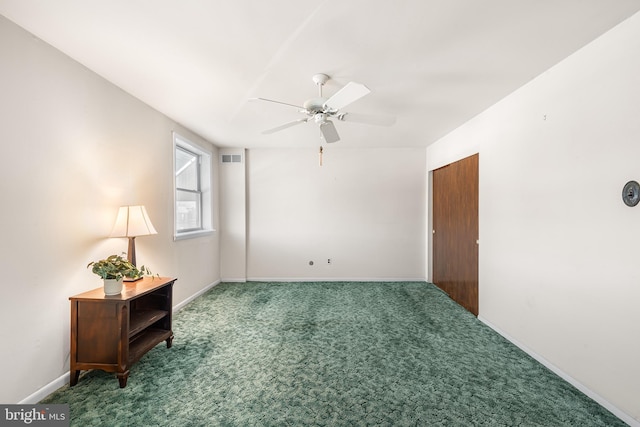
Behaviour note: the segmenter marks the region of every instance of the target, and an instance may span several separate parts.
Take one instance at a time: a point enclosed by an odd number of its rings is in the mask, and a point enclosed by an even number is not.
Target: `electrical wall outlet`
[[[327,259],[327,264],[331,264],[332,263],[332,259],[330,258]]]

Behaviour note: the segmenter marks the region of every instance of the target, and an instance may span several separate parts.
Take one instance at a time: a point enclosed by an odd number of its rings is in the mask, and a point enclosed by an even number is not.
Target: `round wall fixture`
[[[640,199],[640,184],[635,181],[628,181],[624,186],[622,192],[622,198],[625,204],[631,207],[635,206],[639,203]]]

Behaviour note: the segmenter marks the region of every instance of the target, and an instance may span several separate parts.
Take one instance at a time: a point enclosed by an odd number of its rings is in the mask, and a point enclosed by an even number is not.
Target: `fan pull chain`
[[[323,148],[324,147],[320,146],[319,153],[319,166],[322,166],[323,162]]]

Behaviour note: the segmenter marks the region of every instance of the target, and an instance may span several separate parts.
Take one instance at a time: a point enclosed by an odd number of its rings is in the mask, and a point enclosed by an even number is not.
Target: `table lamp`
[[[124,206],[120,207],[115,224],[111,233],[110,237],[128,237],[128,247],[127,258],[129,262],[136,266],[135,239],[138,236],[157,234],[157,232],[152,224],[144,206],[140,205],[136,206]]]

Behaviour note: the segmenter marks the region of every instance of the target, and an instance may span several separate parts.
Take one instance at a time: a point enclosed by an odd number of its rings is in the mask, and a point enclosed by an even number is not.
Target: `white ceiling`
[[[298,105],[318,94],[311,75],[322,72],[332,77],[323,90],[328,97],[349,81],[364,83],[373,92],[350,105],[345,111],[395,115],[398,121],[390,128],[343,122],[335,124],[342,138],[337,144],[347,147],[426,147],[639,10],[640,0],[323,0],[315,1],[275,0],[0,0],[0,13],[136,97],[219,146],[224,147],[271,147],[316,146],[322,143],[316,124],[308,123],[266,136],[261,131],[303,117],[295,108],[266,102],[247,102],[250,97],[263,97]]]

